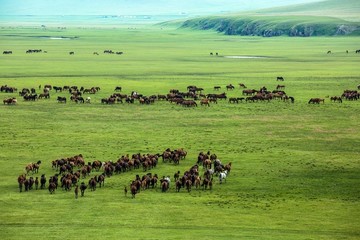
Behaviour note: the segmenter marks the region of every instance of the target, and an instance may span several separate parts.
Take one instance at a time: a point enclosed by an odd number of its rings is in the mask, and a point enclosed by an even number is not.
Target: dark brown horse
[[[48,189],[49,189],[50,194],[56,193],[55,192],[56,186],[55,182],[51,182],[49,185]]]
[[[228,175],[229,174],[231,170],[232,164],[230,161],[229,163],[224,166],[224,169],[227,170]]]
[[[324,99],[320,98],[311,98],[308,103],[311,104],[309,103],[316,104],[320,104],[321,102],[324,103]]]
[[[133,183],[130,187],[131,192],[132,196],[132,198],[135,198],[135,196],[137,193],[137,188]]]
[[[103,185],[104,187],[105,175],[104,173],[100,175],[99,176],[97,179],[98,184],[99,182],[99,185],[100,189]]]
[[[226,86],[226,89],[229,90],[233,90],[235,87],[231,84],[230,84]]]
[[[160,180],[161,182],[161,188],[162,192],[166,192],[168,190],[169,186],[169,185],[168,181],[162,179]]]
[[[26,175],[24,174],[20,175],[19,174],[18,181],[19,187],[19,191],[22,192],[22,190],[24,183],[26,179]]]
[[[342,103],[342,101],[341,97],[335,96],[334,96],[330,98],[331,101],[336,102]]]

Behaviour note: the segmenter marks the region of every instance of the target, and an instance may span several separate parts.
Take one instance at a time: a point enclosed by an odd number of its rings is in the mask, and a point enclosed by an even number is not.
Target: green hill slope
[[[356,18],[360,13],[360,1],[350,0],[329,0],[329,1],[285,7],[262,10],[252,13],[242,13],[228,15],[204,17],[187,20],[183,23],[181,27],[205,30],[209,29],[224,33],[228,35],[252,35],[268,37],[284,35],[291,36],[300,36],[304,37],[315,36],[355,35],[360,35],[360,22]]]

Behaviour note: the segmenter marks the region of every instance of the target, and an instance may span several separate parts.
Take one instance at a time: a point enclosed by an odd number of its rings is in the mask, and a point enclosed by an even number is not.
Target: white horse
[[[219,174],[219,181],[221,185],[223,180],[226,182],[227,172],[227,170],[224,171]]]

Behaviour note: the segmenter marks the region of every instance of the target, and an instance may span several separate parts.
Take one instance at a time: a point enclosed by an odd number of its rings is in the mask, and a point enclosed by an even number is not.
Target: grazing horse
[[[58,103],[66,103],[66,97],[62,97],[58,96],[57,99]]]
[[[284,78],[282,76],[278,76],[280,77],[277,77],[277,81],[284,81]]]
[[[214,90],[220,90],[222,88],[219,86],[214,86]]]
[[[122,91],[122,87],[120,86],[116,86],[118,87],[115,87],[114,91],[120,91],[121,92]]]
[[[235,87],[231,84],[230,84],[226,86],[226,89],[229,90],[233,90]]]
[[[280,89],[284,89],[285,87],[285,85],[277,85],[276,89],[279,90]]]
[[[324,103],[324,99],[318,98],[311,98],[308,103],[310,104],[311,103],[316,104],[320,104],[320,102]]]
[[[238,99],[236,97],[233,97],[229,98],[229,103],[238,103]]]
[[[12,98],[8,98],[3,100],[3,103],[6,104],[10,105],[11,104],[16,104],[17,103],[17,99],[14,97]]]
[[[193,100],[183,100],[181,104],[185,107],[197,107],[197,103]]]
[[[211,101],[207,98],[203,99],[201,99],[200,102],[201,105],[204,105],[209,107],[210,106],[209,102]]]
[[[342,101],[341,97],[335,96],[333,97],[331,97],[330,100],[334,102],[337,102],[342,103]]]
[[[245,84],[241,83],[239,83],[239,87],[242,88],[247,88]]]

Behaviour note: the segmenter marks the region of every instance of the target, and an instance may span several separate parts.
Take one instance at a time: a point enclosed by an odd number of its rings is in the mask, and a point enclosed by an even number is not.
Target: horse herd
[[[42,49],[29,49],[25,51],[26,54],[39,53],[47,53],[47,51],[43,51]],[[112,54],[121,55],[125,53],[122,51],[105,50],[104,50],[103,53],[106,54]],[[13,54],[13,51],[11,50],[4,50],[3,53],[5,55]],[[69,55],[75,55],[75,51],[71,51],[70,50]],[[99,55],[99,53],[95,51],[94,53],[93,51],[93,55]]]
[[[125,94],[121,93],[123,89],[121,86],[116,86],[113,92],[109,97],[101,98],[99,103],[104,104],[126,103],[131,104],[137,101],[141,104],[152,104],[156,101],[160,101],[164,100],[174,104],[186,107],[197,107],[199,103],[202,106],[210,106],[211,103],[217,104],[219,100],[226,100],[231,104],[245,102],[250,103],[276,100],[294,103],[296,98],[289,96],[284,90],[286,86],[283,84],[277,84],[273,90],[269,90],[264,86],[259,89],[248,89],[244,83],[238,83],[239,88],[242,89],[241,96],[233,97],[228,97],[228,92],[234,92],[235,86],[231,84],[226,85],[227,92],[203,94],[204,88],[193,85],[188,86],[186,91],[181,91],[177,89],[171,89],[167,94],[154,94],[146,96],[134,90],[129,94]],[[40,84],[38,88],[42,93],[37,93],[35,88],[22,88],[18,95],[25,101],[36,101],[42,99],[50,99],[51,93],[61,93],[63,96],[58,96],[55,100],[59,103],[67,103],[68,101],[78,103],[91,103],[91,99],[90,95],[94,95],[100,91],[100,87],[94,86],[89,88],[74,86],[53,86],[48,84],[43,87]],[[344,90],[341,96],[334,96],[330,98],[331,101],[340,103],[344,100],[358,100],[360,97],[358,90]],[[5,85],[1,85],[0,92],[11,93],[17,92],[18,88]],[[3,99],[3,103],[9,105],[16,105],[19,101],[15,96]],[[311,98],[308,103],[320,104],[325,102],[324,98]],[[220,91],[221,87],[218,85],[213,87],[215,92]],[[64,96],[65,92],[69,93],[70,97]],[[277,79],[283,79],[283,77],[277,77]],[[360,84],[356,87],[360,90]],[[83,95],[88,94],[88,96]]]
[[[162,158],[162,163],[171,162],[177,164],[186,157],[187,153],[182,147],[171,151],[168,147],[162,154],[142,154],[138,153],[134,154],[130,157],[129,154],[121,156],[118,160],[103,162],[99,160],[95,160],[86,164],[82,154],[54,160],[51,163],[51,168],[57,172],[48,178],[43,172],[40,176],[33,176],[39,172],[41,161],[34,163],[27,164],[25,168],[26,173],[19,175],[17,179],[20,192],[33,190],[43,189],[47,188],[50,194],[54,194],[59,187],[66,192],[71,191],[74,187],[75,198],[78,198],[79,187],[83,197],[86,189],[93,191],[98,187],[104,187],[106,178],[133,170],[138,169],[142,166],[143,171],[146,172],[155,168],[158,162]],[[214,181],[212,177],[217,176],[221,185],[226,179],[231,170],[231,162],[227,164],[223,165],[216,155],[209,152],[206,153],[200,152],[195,165],[181,175],[177,170],[173,176],[175,192],[179,192],[181,188],[185,188],[187,192],[190,192],[192,187],[204,190],[212,190]],[[141,177],[137,174],[135,179],[131,181],[129,187],[133,198],[142,190],[159,187],[162,192],[167,192],[170,188],[171,179],[170,175],[165,175],[159,179],[158,174],[153,174],[149,172]],[[127,185],[124,189],[126,196],[127,190]],[[200,174],[201,170],[202,165],[203,175]]]

